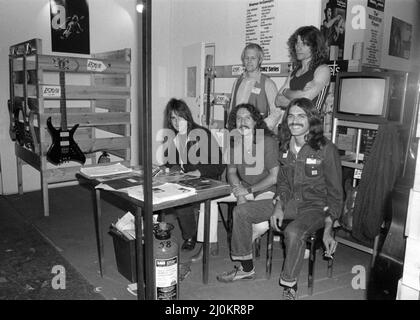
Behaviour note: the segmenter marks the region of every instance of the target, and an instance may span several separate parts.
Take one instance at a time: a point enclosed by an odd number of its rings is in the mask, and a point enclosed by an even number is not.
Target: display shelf
[[[10,99],[8,104],[10,116],[10,136],[15,143],[15,151],[17,162],[18,193],[23,194],[23,182],[22,165],[28,164],[40,172],[45,217],[49,215],[48,188],[50,184],[76,180],[75,175],[82,165],[95,165],[98,154],[104,151],[112,155],[112,162],[121,162],[129,166],[131,158],[131,128],[130,111],[131,105],[130,94],[131,78],[130,74],[131,52],[127,49],[93,54],[88,57],[77,57],[61,55],[42,55],[42,41],[38,38],[10,46],[9,55]],[[83,161],[64,160],[54,164],[48,160],[48,153],[53,140],[47,126],[48,118],[54,128],[70,129],[77,124],[78,126],[74,134],[74,140],[87,159],[85,163],[78,163]]]

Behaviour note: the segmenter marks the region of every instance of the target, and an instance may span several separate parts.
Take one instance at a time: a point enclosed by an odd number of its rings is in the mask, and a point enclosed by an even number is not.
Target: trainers
[[[286,300],[296,300],[297,298],[297,284],[296,284],[292,287],[290,287],[284,286],[283,295],[283,299]]]
[[[225,272],[217,276],[217,280],[221,282],[233,282],[239,280],[253,280],[255,277],[255,268],[248,272],[243,271],[243,270],[242,266],[235,266],[233,271]]]

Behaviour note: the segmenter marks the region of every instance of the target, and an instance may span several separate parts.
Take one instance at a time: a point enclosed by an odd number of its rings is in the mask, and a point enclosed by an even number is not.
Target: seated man
[[[278,158],[279,154],[278,142],[274,137],[272,131],[268,129],[265,121],[257,109],[252,104],[239,104],[230,112],[228,123],[228,129],[231,137],[230,156],[227,172],[227,177],[232,189],[232,195],[211,201],[210,212],[210,243],[217,243],[218,212],[217,202],[236,202],[240,204],[259,199],[273,199],[279,166]],[[204,227],[204,214],[200,213],[198,233],[198,240],[203,242]],[[256,233],[264,233],[268,228],[268,223],[263,223]],[[201,251],[197,255],[193,257],[192,261],[198,261],[202,256]]]
[[[307,235],[323,227],[324,231],[323,241],[326,248],[326,254],[333,254],[337,244],[331,234],[333,223],[341,214],[343,195],[341,180],[341,163],[337,148],[323,135],[322,122],[317,111],[312,102],[306,98],[300,98],[292,101],[286,110],[280,135],[281,142],[280,171],[278,176],[276,196],[274,200],[261,200],[238,205],[234,210],[234,218],[231,251],[231,259],[241,261],[241,266],[236,268],[232,271],[218,275],[217,280],[224,282],[230,282],[238,280],[251,279],[255,277],[252,256],[252,225],[269,219],[273,228],[279,232],[284,219],[293,219],[284,230],[286,257],[280,279],[280,285],[284,287],[284,299],[297,299],[297,280],[303,263]]]
[[[166,124],[166,128],[171,129],[174,133],[173,141],[168,141],[168,148],[165,155],[169,160],[165,165],[172,170],[181,171],[190,175],[214,179],[219,179],[225,168],[225,166],[222,162],[221,150],[217,147],[216,154],[211,154],[213,147],[218,145],[213,136],[209,130],[195,123],[190,110],[183,100],[171,99],[168,103],[165,110]],[[190,251],[194,249],[196,243],[197,225],[195,217],[195,211],[198,211],[199,203],[175,207],[173,209],[177,215],[183,238],[185,240],[181,248],[184,251]]]

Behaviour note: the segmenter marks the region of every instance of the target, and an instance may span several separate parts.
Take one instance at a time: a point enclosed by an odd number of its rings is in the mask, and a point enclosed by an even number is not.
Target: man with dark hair
[[[219,179],[225,168],[220,150],[217,143],[209,130],[195,123],[190,110],[186,103],[182,100],[172,98],[167,104],[165,111],[166,128],[171,130],[173,133],[172,141],[167,142],[169,146],[165,155],[169,161],[164,165],[174,171],[181,171],[197,177],[202,177],[214,179]],[[195,211],[198,211],[199,204],[193,204],[176,207],[172,209],[176,212],[184,241],[181,249],[184,251],[190,251],[194,249],[196,242],[197,225],[195,217]],[[197,159],[191,159],[191,154],[195,155]],[[212,155],[214,145],[216,147]]]
[[[241,261],[242,266],[231,271],[218,276],[218,281],[229,282],[244,279],[253,279],[255,275],[252,258],[252,244],[251,240],[252,224],[259,223],[265,220],[270,220],[271,227],[279,231],[284,219],[292,220],[284,230],[286,256],[283,269],[280,278],[280,285],[284,287],[284,299],[297,299],[297,280],[303,263],[307,236],[318,229],[325,227],[323,241],[328,255],[333,254],[337,243],[332,236],[332,228],[334,221],[338,219],[341,213],[343,197],[343,193],[341,181],[341,163],[337,148],[323,134],[322,122],[318,112],[309,99],[302,98],[291,101],[285,112],[280,134],[280,159],[281,165],[277,181],[277,190],[274,200],[261,200],[238,205],[234,210],[234,218],[231,251],[231,259]]]
[[[281,109],[275,107],[275,99],[277,92],[277,87],[273,80],[261,73],[261,67],[264,57],[263,50],[260,45],[253,43],[248,43],[243,50],[241,56],[241,60],[245,69],[243,74],[233,83],[231,103],[230,109],[232,109],[236,106],[243,103],[248,103],[255,106],[265,120],[269,129],[271,130],[276,129],[278,124],[281,120],[282,113]]]
[[[232,189],[232,194],[226,197],[210,201],[210,243],[217,243],[218,209],[218,202],[234,202],[240,204],[259,199],[272,199],[275,191],[275,185],[279,168],[278,157],[278,143],[272,131],[268,129],[266,124],[263,118],[257,109],[251,104],[239,104],[230,113],[228,121],[228,129],[231,138],[229,152],[230,157],[227,168],[227,177]],[[198,236],[199,241],[203,239],[204,230],[203,225],[204,215],[200,213]],[[268,228],[268,223],[263,223],[255,227],[255,236],[265,232]],[[201,250],[197,255],[192,258],[193,262],[198,261],[202,256]]]
[[[325,100],[330,79],[330,69],[326,63],[328,60],[328,48],[326,47],[325,40],[319,29],[313,26],[304,26],[299,28],[292,34],[288,40],[288,47],[294,68],[284,84],[280,89],[275,100],[276,106],[281,107],[286,107],[291,100],[304,97],[312,100],[316,108],[321,111],[322,105]]]

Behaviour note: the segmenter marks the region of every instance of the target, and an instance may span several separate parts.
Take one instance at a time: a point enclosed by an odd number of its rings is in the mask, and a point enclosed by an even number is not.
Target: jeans
[[[217,239],[218,223],[218,212],[219,214],[218,205],[219,202],[236,202],[237,200],[235,196],[232,193],[231,195],[221,198],[213,200],[210,203],[210,243],[214,243],[218,241]],[[200,213],[198,222],[197,241],[204,242],[204,204],[202,203],[200,207]],[[254,239],[268,230],[269,226],[266,220],[261,222],[263,223],[253,226],[254,233],[253,234]],[[268,191],[258,195],[254,198],[252,194],[248,194],[245,198],[249,201],[267,199],[272,199],[274,195],[273,191]]]
[[[167,210],[171,211],[176,214],[178,221],[182,234],[182,238],[185,240],[196,237],[197,231],[197,225],[195,216],[195,212],[199,209],[197,204],[187,204],[189,205],[180,206],[173,208]]]
[[[292,283],[296,282],[304,261],[304,255],[306,247],[306,239],[308,235],[324,226],[325,215],[323,208],[311,206],[300,207],[298,210],[295,206],[286,207],[284,219],[293,219],[284,230],[285,251],[286,255],[283,268],[280,279],[287,283]],[[232,260],[248,260],[253,258],[252,253],[252,225],[258,223],[269,220],[273,212],[274,208],[272,200],[261,200],[249,202],[236,206],[233,212],[233,228],[231,250],[231,256]]]

